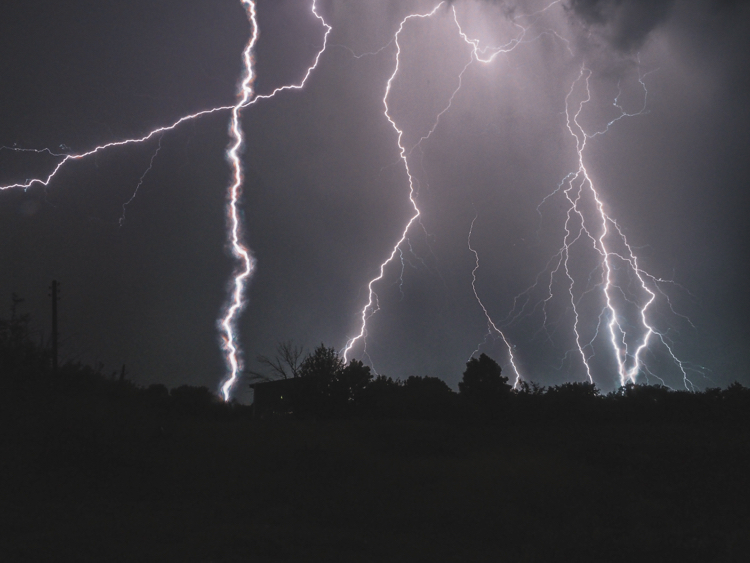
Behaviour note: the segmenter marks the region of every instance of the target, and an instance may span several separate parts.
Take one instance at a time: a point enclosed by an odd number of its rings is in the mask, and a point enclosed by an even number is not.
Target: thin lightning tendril
[[[487,322],[488,335],[494,332],[500,336],[508,350],[510,363],[516,376],[515,385],[519,383],[521,379],[521,374],[516,364],[513,352],[513,347],[504,334],[495,324],[478,294],[476,287],[477,276],[476,275],[480,267],[480,261],[478,252],[471,246],[471,239],[475,223],[477,219],[476,214],[471,223],[467,241],[467,245],[470,251],[474,255],[475,261],[475,265],[472,271],[472,289],[475,297],[483,312]],[[479,350],[477,349],[472,353],[471,357],[477,354]]]
[[[150,160],[148,167],[141,176],[130,199],[122,205],[122,214],[118,223],[121,228],[124,225],[127,207],[134,201],[146,177],[153,168],[155,159],[156,159],[162,147],[162,142],[163,136],[160,136],[157,147]]]

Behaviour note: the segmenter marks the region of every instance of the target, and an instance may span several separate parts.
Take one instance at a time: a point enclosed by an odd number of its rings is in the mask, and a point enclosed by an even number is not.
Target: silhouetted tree
[[[170,390],[170,398],[177,413],[188,415],[204,415],[209,413],[215,406],[220,406],[220,399],[215,395],[205,386],[198,387],[184,385]]]
[[[294,407],[295,415],[305,417],[330,417],[332,408],[328,390],[331,383],[345,367],[344,362],[333,348],[328,348],[321,344],[312,352],[307,355],[300,366],[298,379],[295,390]]]
[[[32,341],[30,329],[30,315],[19,313],[19,308],[24,300],[13,293],[10,318],[8,320],[0,319],[0,373],[7,378],[13,378],[26,377],[32,375],[40,375],[48,370],[49,358],[49,352],[45,350],[43,346]]]
[[[511,385],[508,384],[508,378],[501,376],[502,370],[498,363],[488,356],[482,353],[478,358],[471,358],[467,363],[462,380],[459,384],[459,393],[469,398],[473,398],[483,396],[494,396],[507,395],[511,389]]]
[[[336,378],[345,367],[345,362],[335,350],[321,344],[311,353],[307,355],[301,364],[299,370],[300,377],[313,377],[318,378],[324,381],[330,381]]]
[[[517,421],[522,421],[527,424],[541,422],[540,413],[543,408],[544,395],[545,395],[547,388],[535,382],[522,380],[515,386],[511,395],[511,405],[512,417]]]
[[[526,395],[536,397],[544,395],[547,388],[533,381],[528,382],[521,380],[517,385],[515,390],[518,395]]]
[[[568,401],[575,401],[580,402],[586,400],[595,398],[600,396],[600,392],[594,383],[590,382],[569,382],[549,388],[546,393],[547,397],[557,399]]]
[[[647,420],[654,422],[658,419],[663,419],[669,407],[671,389],[661,385],[646,385],[629,382],[607,396],[611,409],[626,420]]]
[[[301,346],[295,344],[290,340],[277,343],[276,352],[272,359],[264,355],[257,356],[257,361],[268,369],[268,373],[264,373],[252,371],[247,372],[256,379],[269,380],[295,378],[299,377],[304,350]]]
[[[462,379],[459,383],[459,394],[477,410],[477,414],[483,417],[497,418],[508,401],[512,387],[508,383],[508,378],[501,376],[501,367],[492,358],[482,353],[478,358],[471,358],[467,363]]]
[[[637,384],[629,382],[623,386],[619,387],[615,393],[618,397],[646,403],[656,403],[665,398],[671,391],[669,388],[662,385],[651,385]]]
[[[402,388],[404,393],[405,413],[407,418],[426,420],[449,419],[456,411],[456,395],[444,381],[436,377],[428,377],[410,376],[405,381]]]
[[[299,375],[295,403],[295,412],[305,415],[311,414],[328,418],[339,418],[353,415],[357,409],[357,403],[372,377],[369,368],[360,361],[352,359],[348,365],[336,351],[321,344],[301,362],[299,369]]]
[[[549,417],[556,422],[584,422],[591,419],[600,403],[601,396],[599,390],[593,382],[568,382],[548,388],[543,398],[544,409],[543,416]]]
[[[368,383],[362,391],[358,400],[361,412],[367,416],[382,419],[403,417],[405,412],[405,404],[403,395],[402,382],[383,375],[378,375]]]
[[[365,366],[361,361],[352,359],[348,365],[340,372],[334,380],[331,387],[335,394],[341,396],[341,400],[345,400],[349,404],[357,402],[360,399],[363,392],[372,379],[372,375],[369,366]]]
[[[720,399],[721,408],[727,418],[737,421],[750,419],[750,390],[736,381],[722,391]]]
[[[741,385],[739,382],[735,381],[727,387],[722,393],[722,396],[726,399],[731,400],[746,401],[750,400],[750,389]]]

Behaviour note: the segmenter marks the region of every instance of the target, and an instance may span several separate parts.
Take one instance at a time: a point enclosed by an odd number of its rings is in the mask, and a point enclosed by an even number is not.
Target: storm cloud
[[[429,19],[409,21],[400,39],[402,72],[394,79],[388,102],[409,151],[421,217],[377,286],[380,310],[368,320],[367,348],[358,347],[355,354],[388,376],[433,375],[455,385],[469,356],[478,348],[499,361],[509,376],[508,352],[497,338],[487,337],[487,321],[472,292],[473,246],[482,261],[475,285],[492,318],[502,323],[515,301],[538,278],[545,289],[545,267],[557,253],[565,219],[564,197],[550,195],[577,163],[576,143],[566,126],[566,98],[584,65],[591,70],[591,98],[580,118],[587,131],[601,131],[619,113],[614,101],[635,117],[622,119],[587,145],[586,161],[606,207],[632,242],[645,269],[664,281],[660,287],[672,300],[654,318],[701,388],[742,380],[750,304],[746,298],[750,122],[746,101],[750,32],[747,4],[704,0],[666,1],[567,0],[522,23],[532,26],[526,41],[487,64],[471,63],[471,48],[460,37],[448,6]],[[157,143],[112,151],[70,165],[48,188],[0,194],[0,301],[20,292],[42,338],[48,324],[47,286],[52,278],[62,281],[61,322],[65,356],[119,369],[124,362],[135,382],[218,386],[224,370],[215,327],[233,265],[225,239],[227,112],[186,123],[163,137],[161,150],[120,227],[122,208],[149,164]],[[410,218],[409,189],[393,126],[385,119],[383,98],[397,58],[393,37],[406,15],[433,10],[432,0],[318,1],[320,12],[333,27],[329,46],[304,90],[285,93],[243,111],[245,180],[242,208],[248,243],[259,262],[239,329],[249,369],[257,355],[272,353],[278,341],[292,340],[310,349],[322,343],[341,349],[358,330],[368,287]],[[240,53],[250,31],[239,1],[105,3],[85,0],[75,9],[50,1],[39,3],[10,0],[0,16],[0,40],[4,49],[0,144],[83,151],[100,142],[136,136],[195,111],[233,102],[240,69]],[[264,94],[300,78],[322,44],[323,28],[310,11],[310,0],[259,1],[258,92]],[[546,328],[541,322],[541,291],[517,320],[504,325],[524,374],[547,385],[582,378],[565,303],[550,309]],[[455,1],[463,30],[485,45],[505,45],[520,33],[512,20],[545,8],[548,2]],[[0,184],[49,169],[51,157],[0,151]],[[601,352],[594,380],[606,390],[617,384],[611,363]],[[681,376],[672,365],[648,375],[680,388]],[[417,145],[455,94],[430,138]],[[586,278],[594,267],[582,261],[576,273]]]
[[[571,16],[579,21],[587,32],[603,38],[606,42],[617,50],[631,52],[640,49],[650,33],[668,20],[675,0],[569,0],[566,6]]]

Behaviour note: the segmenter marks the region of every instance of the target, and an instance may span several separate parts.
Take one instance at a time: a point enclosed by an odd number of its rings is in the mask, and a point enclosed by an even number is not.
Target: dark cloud
[[[678,6],[674,0],[568,0],[566,7],[575,24],[583,26],[587,37],[600,39],[613,48],[622,52],[633,52],[641,49],[653,31],[667,24],[672,18]],[[704,0],[695,2],[683,2],[679,7],[682,11],[687,5],[693,12],[702,14],[709,19],[733,17],[740,15],[741,9],[748,4],[742,0]]]
[[[568,7],[569,12],[583,24],[588,31],[602,38],[619,51],[634,51],[640,48],[653,30],[666,22],[674,4],[674,0],[569,0]]]
[[[642,48],[652,32],[669,21],[675,4],[675,0],[565,0],[562,5],[568,17],[568,24],[575,30],[579,30],[573,41],[580,54],[589,54],[603,48],[612,55],[612,51],[621,56],[635,53]],[[519,15],[536,12],[540,5],[526,2],[510,2],[506,0],[483,0],[489,4],[499,6],[505,18],[514,21]],[[710,5],[718,10],[725,10],[737,5],[738,0],[714,0]]]

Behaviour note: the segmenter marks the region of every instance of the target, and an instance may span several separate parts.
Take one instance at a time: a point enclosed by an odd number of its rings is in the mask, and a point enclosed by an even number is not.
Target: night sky
[[[457,0],[454,5],[463,29],[483,46],[508,44],[526,26],[525,40],[487,65],[474,61],[462,75],[461,88],[429,138],[421,143],[459,85],[458,76],[471,59],[471,47],[460,36],[448,3],[429,19],[409,20],[400,36],[401,64],[388,99],[391,117],[401,128],[421,214],[376,288],[380,309],[367,323],[367,349],[358,341],[351,352],[388,376],[433,375],[455,387],[468,358],[477,349],[495,358],[511,377],[507,348],[496,333],[487,337],[487,320],[472,291],[473,248],[480,258],[475,287],[491,318],[508,338],[523,376],[546,385],[587,379],[571,328],[573,315],[565,276],[549,277],[565,235],[566,199],[557,186],[578,167],[576,142],[566,126],[566,98],[585,64],[592,100],[583,106],[578,122],[589,134],[603,129],[623,111],[631,114],[587,142],[583,161],[607,212],[628,239],[642,271],[662,280],[650,317],[698,389],[750,381],[744,358],[750,336],[748,284],[750,137],[750,8],[742,1],[565,0],[530,18],[549,2]],[[216,390],[226,371],[215,328],[235,263],[226,244],[228,110],[187,122],[142,144],[110,149],[65,165],[49,185],[0,192],[0,298],[7,316],[13,291],[23,297],[37,338],[49,337],[49,281],[61,281],[60,324],[63,359],[104,365],[105,374],[126,367],[136,384],[203,385]],[[322,342],[341,350],[358,332],[368,287],[413,214],[396,132],[384,115],[383,97],[397,60],[393,37],[405,15],[429,12],[438,2],[397,0],[320,0],[319,12],[334,29],[319,64],[302,91],[287,91],[243,110],[245,179],[242,206],[246,241],[258,262],[238,329],[248,369],[258,369],[256,355],[272,354],[277,342],[291,340],[311,349]],[[61,157],[10,149],[47,148],[58,154],[85,152],[102,143],[138,137],[196,111],[233,104],[250,26],[239,0],[80,0],[74,3],[5,0],[0,15],[0,186],[48,175]],[[309,0],[268,0],[257,3],[261,38],[255,53],[258,95],[301,80],[322,45],[325,29],[312,13]],[[568,256],[580,325],[596,384],[608,392],[620,383],[606,342],[596,284],[603,274],[583,240]],[[654,335],[641,381],[684,388],[683,375]],[[644,299],[631,273],[619,268],[624,326],[638,330],[635,306]],[[567,105],[577,109],[585,93],[579,81]],[[233,396],[248,401],[247,381],[240,382]]]

